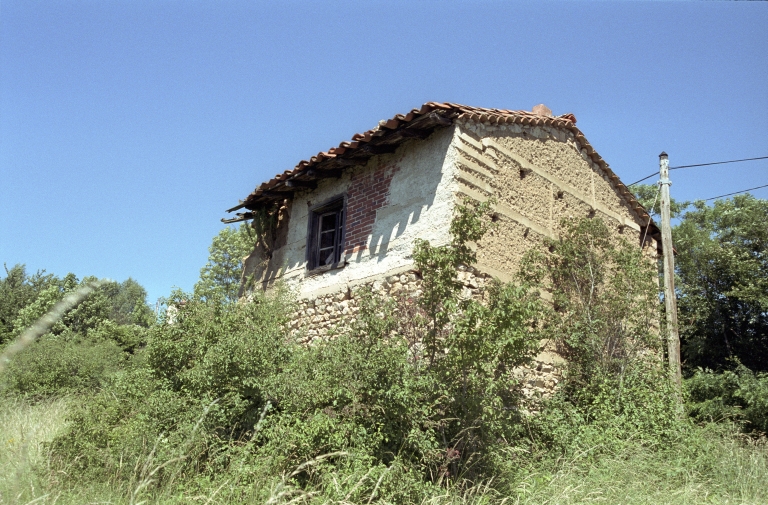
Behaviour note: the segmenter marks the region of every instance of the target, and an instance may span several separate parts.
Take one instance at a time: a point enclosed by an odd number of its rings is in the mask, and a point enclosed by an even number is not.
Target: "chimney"
[[[547,106],[543,104],[538,104],[540,105],[537,105],[532,108],[532,112],[537,115],[552,117],[552,111]]]

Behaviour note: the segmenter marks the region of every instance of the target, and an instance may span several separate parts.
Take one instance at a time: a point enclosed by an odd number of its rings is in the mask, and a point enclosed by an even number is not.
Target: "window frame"
[[[347,200],[346,194],[341,194],[326,200],[319,204],[310,207],[308,211],[308,226],[306,252],[307,273],[312,275],[345,266],[344,253],[346,230]],[[334,213],[337,215],[334,241],[335,253],[334,260],[331,264],[319,265],[320,245],[320,227],[322,217]]]

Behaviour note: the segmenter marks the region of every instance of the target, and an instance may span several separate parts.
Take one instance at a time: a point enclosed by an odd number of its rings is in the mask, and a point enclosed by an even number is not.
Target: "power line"
[[[668,168],[671,170],[676,169],[707,166],[740,162],[757,160],[768,159],[768,156],[759,157],[742,159],[698,164],[678,166]],[[628,185],[627,187],[632,186],[639,183],[644,181],[656,175],[659,172],[655,172],[643,178]]]
[[[670,167],[670,170],[677,169],[685,168],[706,166],[724,164],[739,162],[757,160],[768,159],[768,156],[761,157],[733,160],[707,163]]]
[[[707,201],[729,196],[746,192],[767,187],[768,187],[768,183],[764,185],[747,189],[735,192],[717,196],[706,199],[703,201]]]
[[[627,187],[629,187],[639,183],[640,182],[644,181],[658,174],[658,172],[655,172],[643,178],[628,185]]]

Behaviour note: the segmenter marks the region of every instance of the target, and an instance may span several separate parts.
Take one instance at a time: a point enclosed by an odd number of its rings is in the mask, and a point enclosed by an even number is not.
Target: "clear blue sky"
[[[211,239],[221,228],[220,217],[259,183],[389,117],[433,100],[497,108],[526,109],[543,102],[557,114],[574,113],[584,134],[626,184],[657,170],[659,152],[667,151],[672,166],[768,155],[768,2],[377,2],[52,1],[4,0],[0,4],[0,261],[63,275],[68,272],[123,280],[131,275],[148,289],[151,304],[176,286],[190,290],[205,262]],[[673,172],[672,196],[683,199],[705,198],[768,183],[768,160]],[[768,188],[753,193],[768,199]]]

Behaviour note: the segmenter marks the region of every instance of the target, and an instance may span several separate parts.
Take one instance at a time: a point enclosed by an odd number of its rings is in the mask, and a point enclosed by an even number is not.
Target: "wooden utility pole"
[[[670,194],[669,163],[667,154],[663,152],[659,155],[660,163],[661,222],[662,245],[663,251],[664,298],[665,302],[669,367],[670,377],[680,396],[681,382],[680,344],[678,331],[677,310],[674,280],[674,254],[671,231]]]

